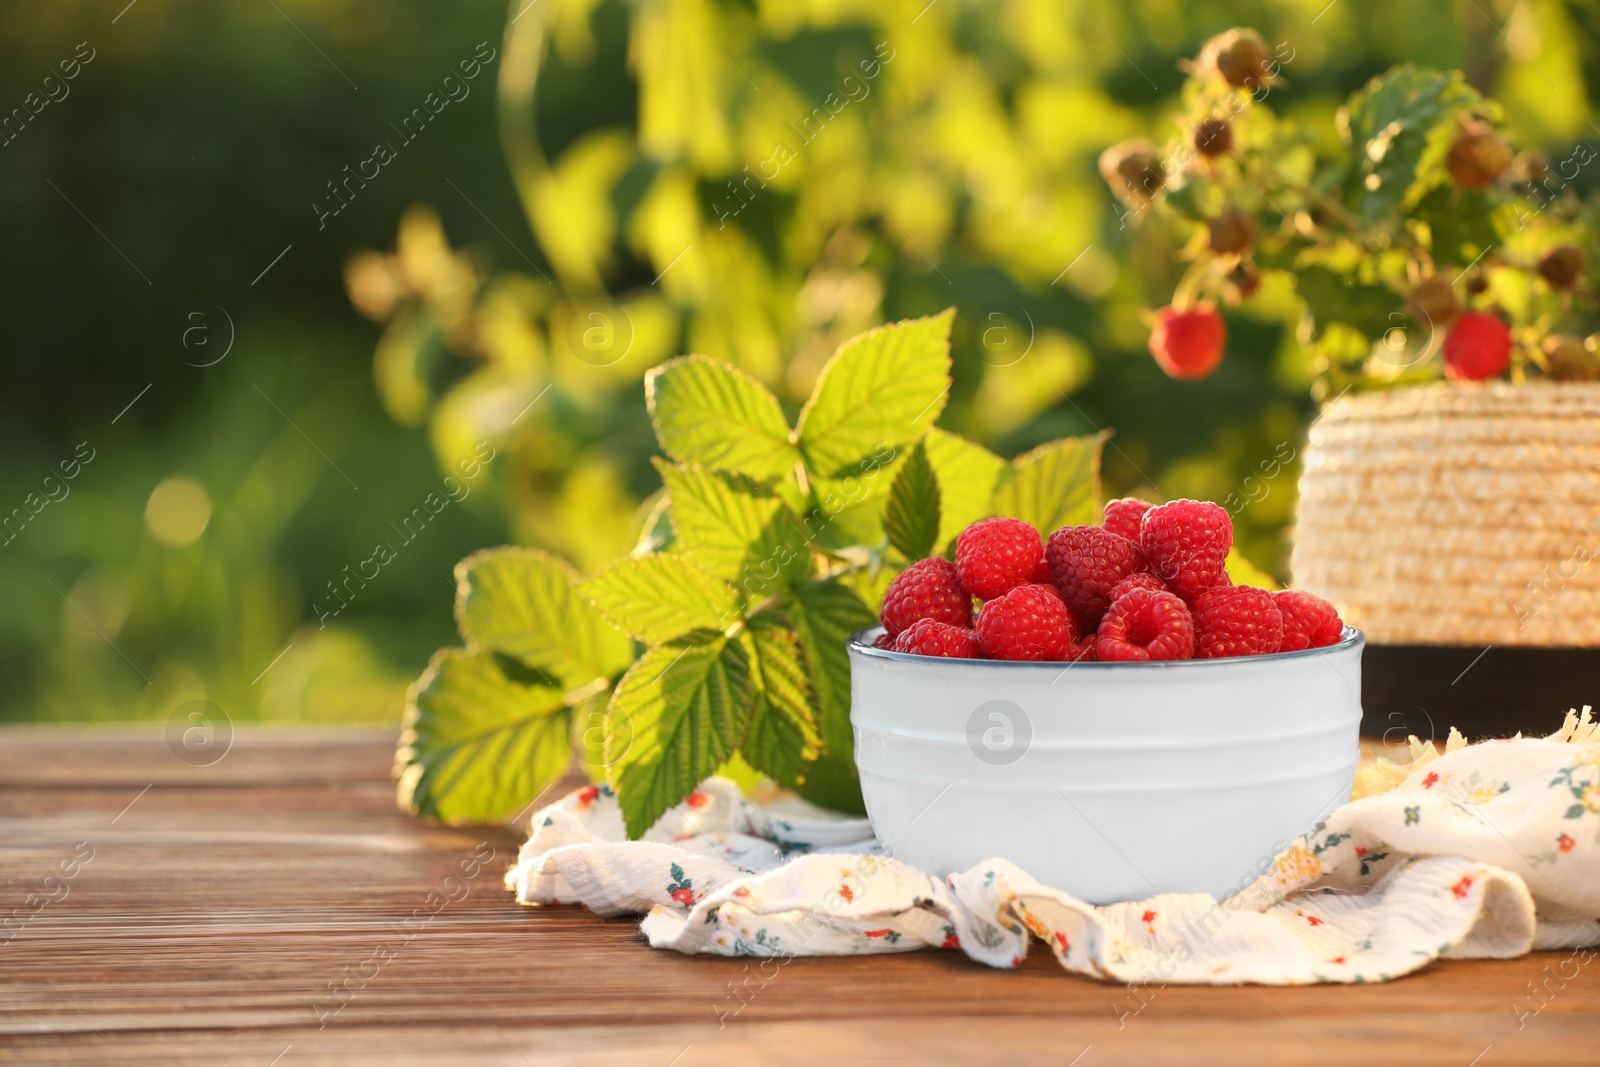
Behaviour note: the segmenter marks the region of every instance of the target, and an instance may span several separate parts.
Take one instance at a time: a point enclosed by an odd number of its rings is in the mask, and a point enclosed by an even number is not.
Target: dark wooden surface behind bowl
[[[1383,645],[1368,642],[1362,660],[1363,734],[1402,741],[1407,734],[1443,742],[1452,725],[1473,741],[1484,737],[1548,734],[1559,728],[1568,709],[1590,704],[1600,707],[1600,649],[1455,646]]]
[[[1039,947],[1018,971],[991,971],[950,950],[856,959],[795,959],[771,975],[744,961],[656,952],[645,946],[634,919],[602,920],[578,908],[523,909],[498,882],[520,836],[502,829],[446,829],[397,812],[390,772],[395,737],[391,730],[240,730],[227,756],[206,769],[183,764],[157,727],[101,731],[0,727],[0,916],[24,907],[30,893],[55,897],[0,946],[0,1062],[11,1064],[145,1065],[470,1064],[678,1067],[774,1064],[1239,1064],[1592,1064],[1600,1019],[1600,980],[1585,967],[1574,979],[1572,953],[1538,953],[1510,961],[1443,961],[1392,984],[1290,988],[1118,987],[1067,974]],[[82,841],[94,852],[62,894],[43,882]],[[459,890],[461,862],[492,848],[495,856]]]

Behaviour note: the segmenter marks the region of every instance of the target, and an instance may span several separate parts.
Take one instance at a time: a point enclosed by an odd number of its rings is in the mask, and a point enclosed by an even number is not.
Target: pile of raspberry
[[[1249,656],[1329,646],[1341,640],[1344,626],[1332,604],[1300,589],[1273,591],[1231,584],[1225,565],[1234,534],[1227,510],[1210,502],[1180,500],[1160,505],[1126,497],[1107,504],[1101,526],[1063,526],[1043,541],[1032,525],[1014,518],[989,518],[970,525],[956,539],[954,561],[936,556],[915,562],[891,582],[879,616],[886,632],[876,640],[879,647],[930,656],[1040,661],[1140,661]]]

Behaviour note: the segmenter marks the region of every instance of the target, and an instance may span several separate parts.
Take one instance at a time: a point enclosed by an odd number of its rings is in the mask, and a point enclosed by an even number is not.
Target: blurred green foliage
[[[1052,438],[1115,428],[1104,465],[1107,490],[1222,499],[1273,460],[1269,491],[1238,514],[1239,543],[1253,560],[1281,571],[1296,465],[1276,462],[1309,417],[1309,357],[1280,322],[1233,313],[1224,368],[1198,385],[1168,381],[1146,355],[1143,309],[1165,302],[1183,268],[1162,233],[1119,227],[1120,209],[1094,169],[1099,151],[1122,138],[1173,133],[1185,57],[1229,25],[1253,25],[1296,51],[1275,108],[1328,131],[1337,102],[1396,61],[1465,69],[1470,83],[1499,100],[1515,142],[1559,158],[1590,135],[1588,86],[1600,84],[1600,18],[1591,5],[1547,0],[1274,2],[857,0],[556,0],[428,5],[415,0],[277,0],[272,4],[64,2],[0,11],[0,108],[18,107],[85,40],[97,56],[0,151],[0,282],[7,369],[0,507],[20,506],[82,441],[97,455],[0,553],[0,667],[7,677],[0,718],[160,717],[201,696],[237,717],[393,717],[428,650],[450,639],[450,563],[474,547],[509,537],[553,549],[589,573],[632,545],[658,483],[641,375],[664,357],[691,350],[733,362],[775,390],[791,420],[836,343],[867,325],[955,307],[954,384],[943,423],[1010,455]],[[434,113],[427,99],[485,40],[497,52],[463,97]],[[485,440],[500,456],[457,502],[442,481]],[[345,186],[338,215],[318,218],[378,141],[397,149],[375,178]],[[226,360],[184,344],[197,320],[220,345],[225,308],[238,336]],[[193,493],[153,491],[175,475],[200,485],[211,513],[197,538],[177,545],[196,521]],[[433,492],[451,501],[413,540],[392,531]],[[381,540],[397,549],[373,580],[347,584]],[[384,323],[381,340],[348,313],[340,276],[360,309]],[[411,140],[394,128],[421,106],[432,116]]]

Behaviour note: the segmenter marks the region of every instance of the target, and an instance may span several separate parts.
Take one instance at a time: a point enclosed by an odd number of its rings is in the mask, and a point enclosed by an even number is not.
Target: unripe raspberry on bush
[[[1267,43],[1255,29],[1235,28],[1213,37],[1203,47],[1198,60],[1201,73],[1218,76],[1232,86],[1255,90],[1259,85],[1272,82],[1273,55]]]
[[[1512,152],[1502,136],[1489,124],[1477,119],[1469,119],[1464,122],[1448,153],[1446,164],[1453,181],[1461,189],[1486,189],[1512,162]]]
[[[1112,146],[1101,153],[1098,164],[1100,173],[1117,197],[1132,207],[1144,207],[1165,184],[1166,174],[1154,145],[1146,139],[1136,139]]]
[[[1231,206],[1207,221],[1209,251],[1221,255],[1237,255],[1248,251],[1254,244],[1256,236],[1256,225],[1252,216]]]
[[[1600,381],[1600,357],[1583,341],[1570,335],[1550,334],[1545,337],[1541,345],[1542,365],[1546,372],[1552,379],[1570,381]]]
[[[1460,316],[1445,338],[1443,348],[1446,376],[1454,380],[1478,381],[1496,377],[1505,372],[1510,362],[1511,338],[1508,326],[1498,318],[1488,313],[1472,311]]]
[[[1233,138],[1230,124],[1226,120],[1212,119],[1205,120],[1197,124],[1193,133],[1192,142],[1195,149],[1200,155],[1210,158],[1220,157],[1231,151]]]
[[[1241,301],[1250,298],[1259,288],[1261,280],[1258,269],[1247,259],[1241,259],[1228,273],[1224,293],[1226,302],[1231,306],[1237,306]]]
[[[1157,311],[1149,345],[1150,351],[1163,370],[1173,378],[1194,380],[1206,377],[1220,365],[1226,340],[1226,328],[1220,316],[1210,307],[1200,306],[1184,312],[1169,306]]]
[[[1430,275],[1417,283],[1410,293],[1409,306],[1413,318],[1422,323],[1441,328],[1447,327],[1459,311],[1459,304],[1449,281],[1438,275]]]
[[[1539,261],[1537,267],[1538,274],[1554,289],[1565,290],[1573,288],[1579,280],[1584,264],[1583,254],[1576,248],[1569,245],[1559,245],[1547,251]]]

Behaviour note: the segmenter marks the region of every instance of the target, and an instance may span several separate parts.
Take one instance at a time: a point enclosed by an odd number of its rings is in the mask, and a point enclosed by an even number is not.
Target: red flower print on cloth
[[[1368,851],[1367,847],[1358,847],[1354,850],[1357,857],[1361,857],[1366,855]]]
[[[669,872],[672,880],[666,888],[670,896],[675,902],[687,906],[694,906],[695,896],[692,881],[686,877],[683,869],[677,862],[670,865]]]
[[[1328,962],[1338,965],[1344,965],[1346,962],[1346,957],[1341,956],[1330,959]]]
[[[854,896],[853,891],[848,884],[840,884],[839,893],[847,902],[853,903]]]
[[[1151,924],[1157,915],[1157,912],[1150,910],[1145,910],[1140,921],[1147,924]]]
[[[1430,771],[1425,777],[1422,784],[1425,789],[1429,789],[1439,781],[1439,775],[1435,772]]]
[[[1057,931],[1054,936],[1059,946],[1059,950],[1063,955],[1069,952],[1070,946],[1066,936],[1062,931]]]
[[[594,785],[583,789],[578,792],[575,799],[575,806],[578,811],[586,811],[600,794],[600,789]]]
[[[1307,915],[1306,918],[1309,925],[1313,927],[1319,926],[1324,924],[1324,920],[1317,916],[1313,915]]]
[[[960,948],[960,943],[959,938],[952,927],[946,927],[946,936],[940,947],[955,949]]]
[[[1569,835],[1564,833],[1557,838],[1557,845],[1559,850],[1563,853],[1571,852],[1577,842]]]
[[[1464,899],[1467,895],[1473,883],[1473,879],[1469,876],[1463,876],[1456,884],[1451,887],[1452,893],[1459,899]]]
[[[864,936],[871,938],[881,938],[886,937],[894,932],[889,928],[864,931]]]
[[[696,809],[703,808],[710,802],[711,798],[708,794],[697,792],[689,795],[685,802],[690,808]]]

